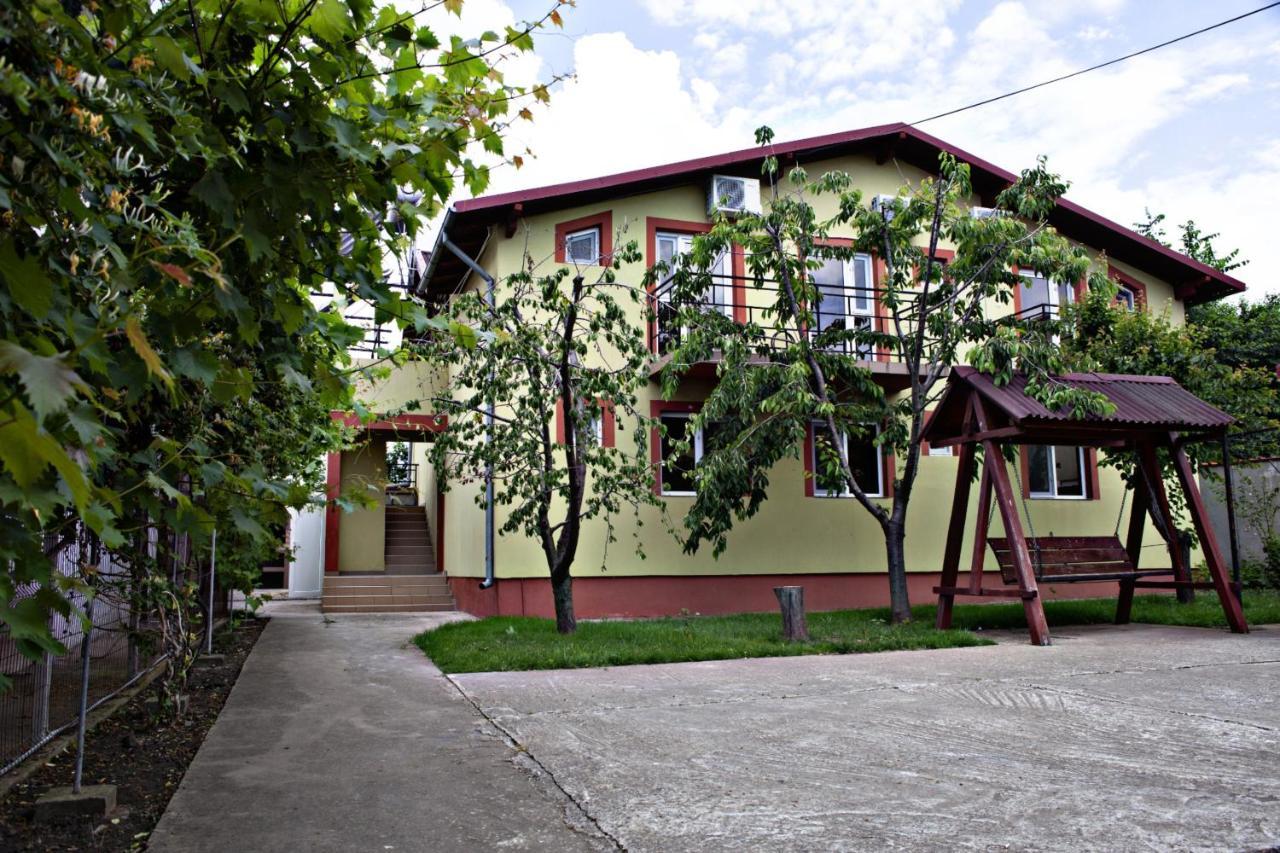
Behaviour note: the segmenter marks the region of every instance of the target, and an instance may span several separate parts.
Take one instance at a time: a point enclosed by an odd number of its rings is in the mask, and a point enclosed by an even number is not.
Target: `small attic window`
[[[600,230],[597,226],[569,233],[564,240],[564,254],[566,263],[586,265],[596,264],[599,260],[601,255],[600,246]]]

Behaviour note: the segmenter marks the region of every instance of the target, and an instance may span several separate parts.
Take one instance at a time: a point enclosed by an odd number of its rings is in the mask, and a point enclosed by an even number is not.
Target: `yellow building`
[[[789,460],[771,475],[770,497],[756,517],[734,530],[727,552],[716,560],[707,549],[690,557],[668,533],[657,511],[644,519],[644,560],[633,554],[625,517],[606,559],[602,525],[585,528],[574,567],[576,610],[581,617],[773,610],[772,586],[802,583],[812,610],[886,603],[884,540],[877,522],[851,499],[823,495],[805,471],[813,465],[807,460]],[[553,263],[610,256],[614,246],[635,240],[645,259],[619,275],[640,282],[646,267],[685,249],[691,236],[710,228],[712,207],[730,190],[750,206],[757,196],[763,152],[755,148],[653,168],[464,201],[448,213],[415,293],[436,307],[482,281],[444,241],[498,279],[520,269],[527,255]],[[370,409],[410,413],[369,428],[370,446],[330,460],[331,488],[358,478],[377,483],[387,438],[415,440],[417,513],[429,531],[432,571],[442,571],[459,608],[478,614],[551,614],[551,597],[544,559],[535,542],[517,536],[499,537],[493,545],[494,584],[482,589],[485,572],[485,513],[476,503],[475,483],[439,495],[424,443],[444,425],[429,402],[448,385],[439,372],[417,365],[368,390]],[[928,177],[944,151],[971,165],[975,207],[987,206],[1016,176],[908,125],[896,124],[773,145],[784,171],[797,162],[813,177],[832,170],[847,171],[866,198],[896,193],[902,184]],[[1125,305],[1182,320],[1187,306],[1244,290],[1243,283],[1063,199],[1050,219],[1062,235],[1108,261]],[[1116,474],[1098,467],[1093,451],[1058,446],[1024,453],[1019,473],[1034,530],[1046,535],[1108,534],[1117,526],[1124,486]],[[910,508],[906,546],[913,601],[927,601],[937,579],[956,463],[947,450],[925,451]],[[390,526],[405,526],[399,510],[330,512],[325,524],[325,583],[344,573],[396,573],[388,563]],[[648,407],[674,429],[705,398],[714,369],[689,377],[673,400],[662,400],[656,379],[647,387]],[[1013,310],[1050,312],[1077,296],[1079,284],[1056,284],[1027,273]],[[677,524],[692,500],[687,483],[664,471],[659,480],[668,514]],[[869,487],[890,500],[896,461],[864,450]],[[850,290],[880,275],[875,258],[867,257],[828,272]],[[866,353],[865,358],[888,389],[901,388],[902,374],[880,353]],[[656,372],[674,330],[660,328],[648,329]],[[875,322],[876,308],[850,300],[842,310],[852,322]],[[609,423],[607,440],[620,440],[634,425]],[[820,216],[834,214],[834,198],[813,199]],[[731,295],[724,301],[740,319],[747,305]],[[740,273],[741,257],[728,257],[724,273]],[[1091,584],[1075,594],[1105,594],[1108,589]]]

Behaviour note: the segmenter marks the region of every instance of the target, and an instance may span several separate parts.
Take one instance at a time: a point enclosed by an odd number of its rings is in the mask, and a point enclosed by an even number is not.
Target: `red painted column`
[[[340,494],[341,478],[341,454],[337,452],[328,453],[326,489],[328,501],[325,516],[325,539],[324,570],[326,574],[336,574],[339,569],[339,527],[340,513],[335,501]]]

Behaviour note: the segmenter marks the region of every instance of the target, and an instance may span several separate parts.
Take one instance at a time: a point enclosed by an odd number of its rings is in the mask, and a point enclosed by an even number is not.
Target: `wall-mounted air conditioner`
[[[988,207],[974,207],[970,209],[971,217],[977,219],[985,219],[1004,215],[1004,211]]]
[[[879,213],[887,219],[892,219],[894,211],[894,205],[897,200],[896,196],[884,194],[880,194],[873,197],[871,204],[871,209],[875,212]]]
[[[761,213],[760,194],[760,185],[758,179],[734,176],[712,175],[708,188],[708,216],[718,213]]]

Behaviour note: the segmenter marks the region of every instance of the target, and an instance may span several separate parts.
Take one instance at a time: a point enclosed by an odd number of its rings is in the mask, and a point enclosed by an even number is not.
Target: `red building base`
[[[803,585],[807,610],[818,611],[888,606],[888,581],[883,573],[860,574],[797,574],[694,576],[596,577],[574,578],[574,609],[579,618],[672,616],[685,612],[706,615],[777,611],[778,604],[773,592],[774,586]],[[500,579],[492,589],[481,590],[478,578],[453,576],[448,579],[459,609],[477,616],[516,615],[552,618],[554,614],[549,578]],[[1114,596],[1119,592],[1117,583],[1054,585],[1046,583],[1040,590],[1047,599],[1088,598]],[[908,575],[910,600],[917,604],[935,602],[933,587],[940,583],[940,573],[912,573]],[[967,577],[961,575],[960,584],[967,584]]]

